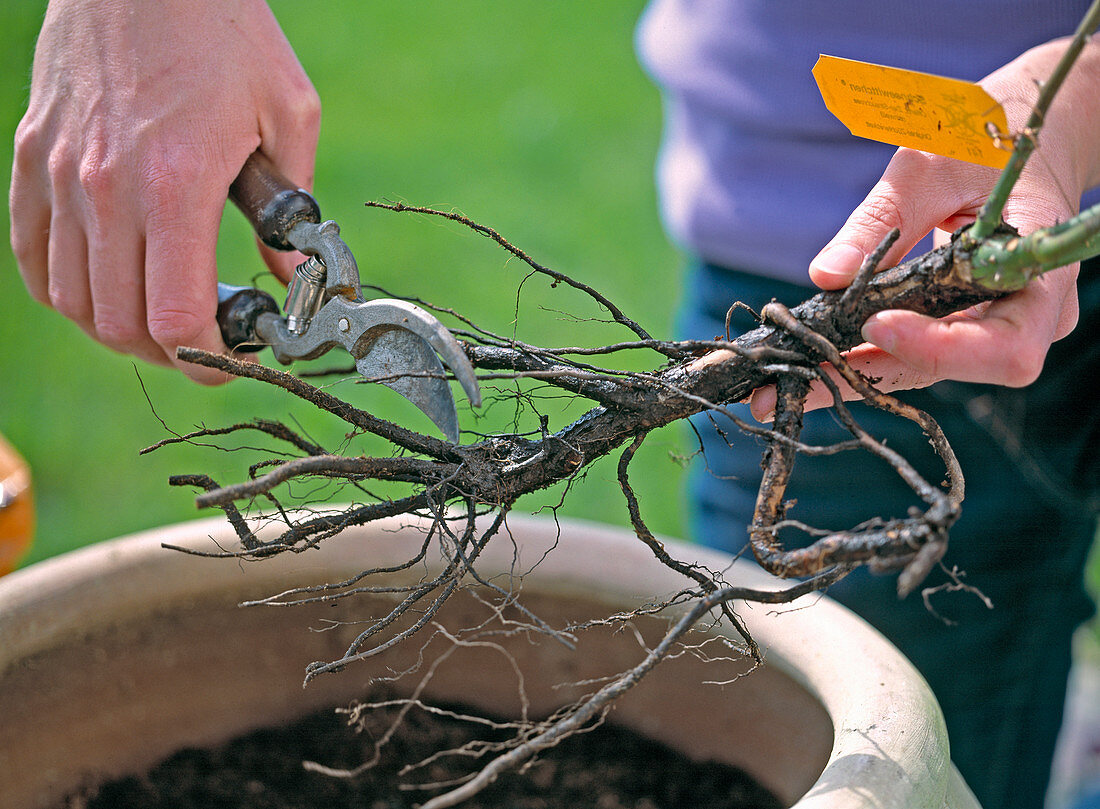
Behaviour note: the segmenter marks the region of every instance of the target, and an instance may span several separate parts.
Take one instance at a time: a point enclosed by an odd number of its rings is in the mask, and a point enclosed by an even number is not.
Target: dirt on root
[[[442,757],[410,774],[400,775],[400,769],[442,750],[455,749],[475,738],[485,738],[484,728],[472,728],[468,723],[421,712],[411,712],[375,767],[354,779],[339,779],[305,770],[302,761],[315,761],[331,767],[351,768],[372,756],[374,739],[386,729],[384,717],[374,716],[367,731],[359,734],[346,726],[344,718],[326,710],[287,727],[252,732],[217,749],[181,751],[142,777],[130,777],[99,787],[94,793],[70,797],[63,809],[315,809],[411,809],[442,790],[400,789],[397,784],[441,783],[467,775],[476,764],[468,757]],[[462,807],[466,809],[669,809],[688,806],[698,809],[778,809],[780,802],[740,769],[712,762],[698,762],[625,729],[607,724],[565,740],[521,773],[508,773]]]

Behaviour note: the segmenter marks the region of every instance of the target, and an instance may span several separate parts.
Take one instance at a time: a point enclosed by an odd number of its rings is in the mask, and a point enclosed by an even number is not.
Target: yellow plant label
[[[821,55],[812,71],[826,106],[854,135],[893,145],[907,147],[996,168],[1004,168],[1011,146],[1004,110],[978,84],[929,74]]]

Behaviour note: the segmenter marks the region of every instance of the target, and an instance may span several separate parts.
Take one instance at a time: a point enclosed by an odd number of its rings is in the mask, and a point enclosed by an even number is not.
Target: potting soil
[[[142,777],[127,778],[101,786],[92,793],[70,797],[63,809],[315,809],[411,809],[442,790],[399,789],[397,784],[439,783],[462,777],[479,766],[468,757],[443,757],[412,773],[400,776],[400,769],[442,750],[454,749],[475,738],[485,738],[484,728],[414,710],[386,747],[377,766],[350,780],[307,771],[301,762],[315,761],[331,767],[351,768],[372,756],[375,739],[388,727],[385,715],[372,716],[364,733],[348,729],[343,718],[327,710],[287,727],[252,732],[217,749],[181,751]],[[692,761],[671,749],[622,728],[607,724],[564,740],[521,773],[508,773],[461,807],[465,809],[660,809],[689,806],[701,809],[778,809],[782,804],[741,770],[722,764]]]

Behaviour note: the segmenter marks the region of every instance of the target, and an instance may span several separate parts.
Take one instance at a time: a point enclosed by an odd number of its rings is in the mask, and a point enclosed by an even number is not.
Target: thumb
[[[897,228],[901,235],[883,258],[882,267],[890,267],[897,263],[933,228],[952,222],[956,217],[973,215],[988,189],[988,176],[975,165],[960,171],[959,162],[902,147],[895,154],[882,177],[833,238],[810,263],[809,273],[812,281],[823,289],[841,289],[850,283],[866,256],[873,252],[892,229]]]

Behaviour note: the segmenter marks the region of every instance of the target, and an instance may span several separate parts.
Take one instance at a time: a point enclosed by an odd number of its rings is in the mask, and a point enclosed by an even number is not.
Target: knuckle
[[[119,169],[117,161],[112,159],[105,150],[97,148],[88,148],[81,158],[77,169],[79,183],[86,196],[92,199],[101,199],[111,195],[119,181]]]
[[[285,98],[282,104],[283,112],[292,120],[301,126],[319,125],[322,106],[320,96],[306,74],[302,72],[296,72],[288,76]]]
[[[905,219],[903,211],[899,203],[890,194],[874,193],[864,201],[853,217],[853,224],[876,233],[889,231],[894,228],[903,228]]]
[[[146,335],[144,328],[138,323],[109,314],[105,314],[97,312],[93,320],[93,327],[97,339],[104,344],[118,351],[130,353],[144,342]]]
[[[41,155],[46,151],[44,146],[45,136],[44,128],[28,116],[22,119],[16,129],[13,145],[13,159],[16,166],[24,165],[38,161]]]
[[[48,290],[48,276],[46,244],[49,238],[48,226],[44,231],[34,224],[21,222],[17,216],[13,205],[9,240],[18,271],[32,299],[45,306],[52,306]]]
[[[54,146],[50,151],[46,160],[47,171],[55,186],[60,182],[68,181],[79,172],[80,155],[63,143]]]
[[[143,167],[139,182],[139,192],[143,201],[152,213],[173,202],[177,194],[177,171],[171,166],[158,163]]]
[[[1039,376],[1044,366],[1046,355],[1046,349],[1033,346],[1029,346],[1010,353],[1005,369],[1004,377],[1004,384],[1010,387],[1025,387],[1035,381]]]
[[[139,196],[152,217],[165,212],[171,217],[183,210],[189,193],[200,186],[203,180],[203,155],[197,150],[181,146],[159,148],[144,161],[140,169],[138,185]]]
[[[167,309],[149,313],[148,318],[148,333],[156,343],[167,350],[173,356],[176,346],[193,344],[199,341],[208,325],[208,319],[200,317],[193,312],[176,309]]]
[[[310,132],[319,131],[321,119],[321,101],[319,95],[312,85],[308,83],[296,93],[291,105],[290,112],[299,126]]]
[[[36,234],[28,232],[27,228],[23,227],[17,222],[13,210],[13,219],[9,239],[13,254],[21,271],[26,277],[26,272],[36,268],[32,268],[33,264],[37,263],[41,254],[41,240],[48,237],[48,232],[44,234]]]
[[[70,285],[51,282],[48,286],[47,296],[49,305],[59,313],[69,319],[79,324],[85,324],[91,322],[91,315],[89,301],[83,296],[75,293]]]

